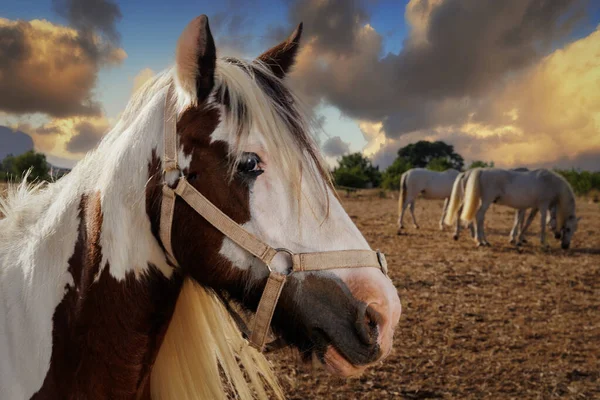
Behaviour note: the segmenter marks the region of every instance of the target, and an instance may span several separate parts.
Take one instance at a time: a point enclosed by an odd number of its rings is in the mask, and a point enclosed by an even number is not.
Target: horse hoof
[[[459,238],[460,237],[456,234],[455,234],[452,236],[453,240],[457,241]]]
[[[414,225],[415,230],[416,229],[420,229],[419,225]]]
[[[528,242],[524,237],[522,240],[521,238],[521,243],[528,243]]]
[[[485,245],[485,244],[481,242],[477,244],[477,246],[478,248],[486,246]]]
[[[402,232],[401,228],[398,228],[396,233],[397,233],[398,236],[402,235],[403,232]]]
[[[510,239],[509,242],[509,244],[513,245],[517,244],[515,239]]]
[[[484,245],[487,247],[491,247],[491,244],[489,242],[485,242]]]

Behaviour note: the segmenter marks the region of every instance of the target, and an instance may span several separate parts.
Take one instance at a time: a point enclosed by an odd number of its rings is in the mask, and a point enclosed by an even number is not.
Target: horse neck
[[[32,321],[31,332],[14,339],[19,347],[26,348],[26,341],[40,344],[45,350],[31,346],[19,356],[39,361],[37,376],[44,379],[38,394],[52,398],[66,398],[68,393],[79,393],[81,397],[115,398],[117,394],[143,390],[181,288],[182,279],[167,264],[164,253],[152,231],[147,205],[146,184],[152,176],[160,170],[160,160],[155,156],[162,153],[162,112],[146,107],[129,127],[109,133],[97,149],[80,162],[69,175],[49,187],[47,191],[39,195],[40,211],[34,228],[26,230],[40,233],[33,238],[24,236],[20,239],[25,251],[31,251],[31,256],[19,258],[18,254],[10,254],[2,261],[16,260],[23,273],[24,279],[1,283],[23,286],[26,308],[34,310],[31,315],[43,316],[44,321]],[[119,385],[114,384],[115,373],[119,376]],[[10,362],[13,366],[20,364],[18,359]],[[86,387],[76,387],[78,382],[85,383]]]
[[[130,269],[122,281],[114,276],[108,263],[104,264],[104,248],[102,244],[102,228],[105,218],[99,193],[82,196],[79,208],[79,219],[78,234],[73,253],[68,262],[68,270],[73,280],[72,284],[67,286],[63,297],[53,313],[52,352],[49,371],[38,394],[42,397],[55,398],[75,393],[80,398],[114,398],[118,394],[132,395],[148,390],[150,372],[174,309],[175,303],[181,287],[182,279],[178,275],[167,277],[150,262],[142,275],[135,269]],[[118,374],[120,380],[114,381],[113,374]]]
[[[575,200],[574,195],[567,182],[557,177],[559,184],[557,219],[558,219],[558,226],[562,227],[567,217],[575,214]]]

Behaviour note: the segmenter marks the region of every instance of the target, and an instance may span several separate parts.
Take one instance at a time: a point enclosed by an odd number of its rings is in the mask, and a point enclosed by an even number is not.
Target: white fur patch
[[[29,398],[41,388],[49,368],[52,351],[53,314],[65,295],[67,286],[74,286],[73,278],[68,271],[68,261],[72,257],[79,232],[79,207],[82,196],[100,192],[103,220],[101,236],[102,261],[100,272],[108,266],[110,274],[117,280],[123,280],[128,273],[134,272],[137,277],[145,273],[150,262],[168,278],[173,272],[166,262],[165,255],[151,231],[150,222],[146,212],[145,190],[153,149],[161,157],[163,152],[163,128],[164,108],[167,85],[171,83],[171,70],[156,77],[155,82],[138,91],[116,126],[103,140],[97,150],[90,153],[64,178],[37,193],[18,193],[19,205],[10,200],[1,205],[8,215],[0,221],[0,399],[16,399]],[[191,159],[182,155],[181,164],[188,165]]]

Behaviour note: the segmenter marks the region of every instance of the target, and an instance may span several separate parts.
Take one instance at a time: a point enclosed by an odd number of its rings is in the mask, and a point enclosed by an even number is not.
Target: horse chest
[[[148,277],[137,280],[133,274],[123,282],[116,281],[105,268],[98,281],[82,296],[74,289],[70,290],[54,313],[53,345],[50,368],[41,388],[32,398],[37,399],[63,398],[67,399],[136,398],[147,390],[148,378],[175,304],[181,284],[179,277],[168,280],[155,270]]]

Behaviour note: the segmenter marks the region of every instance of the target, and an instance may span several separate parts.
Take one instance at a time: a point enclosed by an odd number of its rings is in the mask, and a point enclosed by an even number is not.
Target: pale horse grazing
[[[541,233],[540,238],[542,246],[547,247],[545,231],[548,211],[552,206],[556,206],[556,231],[561,233],[561,246],[564,250],[569,248],[572,237],[577,229],[578,221],[575,208],[575,199],[572,189],[563,177],[547,169],[540,169],[528,172],[521,172],[498,169],[478,169],[473,170],[467,180],[464,197],[464,205],[460,217],[462,221],[467,222],[475,221],[475,240],[479,246],[489,245],[483,229],[485,214],[491,203],[495,203],[508,206],[520,210],[529,208],[538,209],[541,215]],[[458,208],[451,209],[448,217],[453,221],[457,218]],[[533,212],[523,228],[524,232],[535,216]]]
[[[423,198],[434,199],[445,199],[442,214],[439,225],[441,230],[443,229],[443,223],[452,189],[453,183],[459,171],[452,169],[447,170],[443,172],[438,172],[420,168],[413,168],[402,174],[400,182],[399,210],[398,229],[398,235],[404,227],[403,222],[404,214],[407,207],[410,206],[410,210],[415,229],[419,229],[414,213],[415,200],[419,194],[423,194]]]
[[[447,225],[455,224],[455,230],[453,236],[453,240],[458,240],[460,234],[461,224],[460,218],[454,218],[454,216],[462,213],[464,194],[466,183],[473,169],[470,169],[459,174],[456,178],[453,187],[444,223]],[[513,226],[509,235],[510,243],[519,245],[527,240],[524,239],[524,226],[526,209],[516,210]],[[555,232],[555,237],[560,239],[560,234],[556,232],[556,207],[550,207],[547,219],[547,223],[552,231]],[[472,222],[468,224],[472,238],[475,238],[475,230]],[[538,208],[532,208],[529,218],[533,219],[538,212]],[[510,170],[517,172],[528,172],[529,168],[516,168]]]

